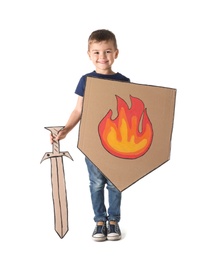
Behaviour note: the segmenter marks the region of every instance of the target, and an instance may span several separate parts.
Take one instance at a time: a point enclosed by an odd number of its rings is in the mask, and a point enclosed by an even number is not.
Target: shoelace
[[[112,233],[116,233],[117,231],[118,230],[116,225],[111,225],[110,223],[109,228],[109,232]]]

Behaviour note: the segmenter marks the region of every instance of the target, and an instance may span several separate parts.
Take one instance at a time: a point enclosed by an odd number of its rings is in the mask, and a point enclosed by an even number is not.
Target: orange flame
[[[111,118],[112,114],[112,110],[109,111],[99,124],[98,128],[99,134],[102,144],[107,151],[113,155],[121,158],[132,159],[138,158],[147,152],[152,142],[153,132],[152,125],[148,117],[146,109],[144,103],[140,99],[130,96],[131,102],[131,108],[129,108],[126,102],[120,97],[116,96],[117,100],[117,109],[118,115],[113,121]]]

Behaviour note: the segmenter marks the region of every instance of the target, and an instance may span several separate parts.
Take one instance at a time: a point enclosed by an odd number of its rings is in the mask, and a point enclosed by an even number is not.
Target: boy
[[[97,224],[91,237],[96,241],[103,241],[107,239],[112,241],[121,239],[121,232],[118,223],[120,220],[121,192],[110,182],[88,158],[85,158],[89,174],[91,198],[94,214],[94,220]],[[130,82],[129,78],[126,77],[119,73],[114,73],[112,70],[112,66],[115,60],[118,56],[119,51],[117,47],[117,42],[115,36],[111,31],[102,29],[103,30],[97,30],[91,33],[88,40],[88,55],[95,67],[94,71],[81,77],[76,89],[75,92],[78,96],[77,103],[65,126],[58,134],[56,138],[57,141],[63,139],[75,126],[81,118],[83,99],[87,76],[99,78]],[[109,207],[107,212],[104,202],[104,186],[107,185],[109,201]],[[108,224],[106,228],[106,221],[108,221]],[[53,141],[51,135],[51,143]]]

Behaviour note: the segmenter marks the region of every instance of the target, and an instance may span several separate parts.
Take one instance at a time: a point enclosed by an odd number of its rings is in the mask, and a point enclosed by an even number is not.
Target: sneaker
[[[121,233],[118,223],[115,221],[109,221],[108,223],[107,238],[107,239],[113,241],[122,239],[121,238]]]
[[[106,222],[97,222],[96,226],[93,233],[92,237],[94,241],[105,241],[107,237],[107,231]]]

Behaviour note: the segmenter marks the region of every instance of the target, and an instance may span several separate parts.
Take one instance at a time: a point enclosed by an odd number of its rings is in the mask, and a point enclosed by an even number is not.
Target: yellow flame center
[[[111,147],[119,152],[125,153],[136,152],[140,150],[144,147],[145,147],[147,143],[147,139],[142,139],[141,141],[137,142],[135,142],[135,135],[131,135],[130,140],[128,140],[128,130],[126,122],[123,118],[122,121],[121,125],[119,129],[121,134],[121,138],[120,142],[117,138],[117,133],[114,128],[115,127],[110,127],[110,131],[107,137],[107,140],[109,144]]]

